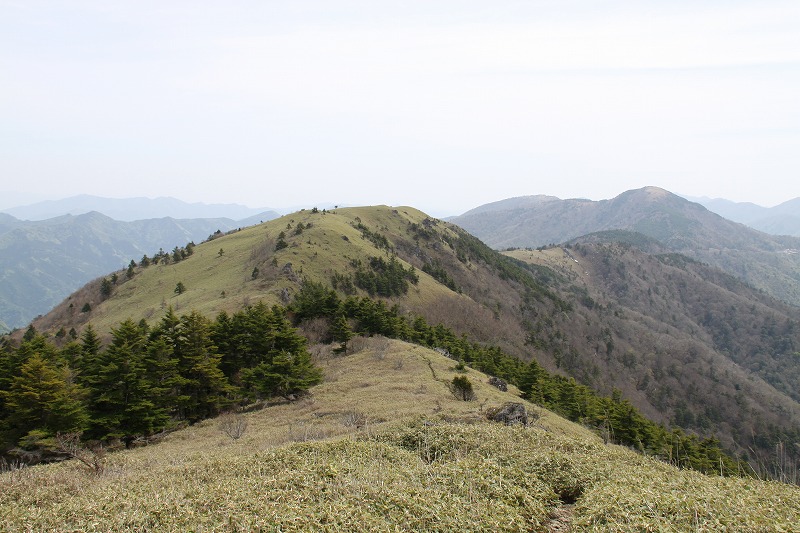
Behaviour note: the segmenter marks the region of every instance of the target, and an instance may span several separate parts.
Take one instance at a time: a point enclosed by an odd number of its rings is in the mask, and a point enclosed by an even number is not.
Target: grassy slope
[[[343,358],[330,358],[323,349],[316,350],[327,380],[303,400],[245,414],[250,428],[237,442],[220,432],[214,419],[175,433],[159,444],[109,455],[105,473],[95,477],[73,462],[31,468],[0,474],[0,521],[8,531],[46,530],[59,531],[200,531],[398,530],[545,530],[570,523],[574,530],[661,531],[714,530],[800,530],[800,488],[776,483],[734,478],[715,478],[677,469],[616,446],[608,446],[584,429],[528,404],[541,415],[531,428],[509,428],[482,421],[482,409],[516,399],[514,392],[503,393],[486,384],[486,377],[472,370],[467,374],[476,387],[478,402],[455,401],[444,383],[454,377],[453,362],[430,350],[376,337],[353,342],[358,352]],[[350,424],[356,413],[367,417],[361,429]],[[561,501],[578,497],[573,507]]]
[[[133,279],[120,284],[110,299],[101,302],[97,281],[72,295],[42,320],[33,322],[39,331],[48,331],[65,325],[68,329],[73,325],[68,306],[73,303],[72,317],[81,322],[90,321],[98,332],[104,333],[127,318],[157,321],[167,306],[173,306],[179,313],[197,310],[212,317],[222,310],[235,311],[250,303],[262,300],[269,304],[279,303],[283,288],[292,294],[299,288],[298,280],[305,276],[327,282],[334,272],[346,272],[351,258],[366,261],[369,257],[385,253],[363,238],[360,231],[353,227],[357,216],[370,230],[403,233],[409,222],[419,222],[426,218],[425,214],[412,208],[402,207],[392,210],[384,208],[364,207],[341,209],[326,213],[299,212],[233,233],[197,246],[192,256],[178,263],[161,264],[138,270]],[[411,306],[424,305],[426,300],[437,299],[449,300],[462,298],[420,271],[418,285],[410,289],[406,301]],[[281,231],[285,232],[290,247],[275,252],[275,243]],[[178,282],[182,282],[188,290],[179,296],[173,292]],[[313,225],[298,235],[293,234],[298,223]],[[92,305],[92,313],[83,314],[78,312],[87,301]],[[283,268],[289,263],[297,281],[293,281]],[[254,280],[252,274],[256,266],[260,275]],[[120,280],[125,280],[125,273],[120,272]]]

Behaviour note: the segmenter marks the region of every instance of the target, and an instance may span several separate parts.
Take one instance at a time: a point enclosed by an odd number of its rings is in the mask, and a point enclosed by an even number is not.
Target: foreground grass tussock
[[[216,421],[204,422],[173,434],[160,444],[108,455],[102,475],[93,474],[74,461],[0,473],[0,522],[7,531],[356,531],[547,531],[556,512],[566,509],[570,527],[577,531],[800,531],[800,488],[750,479],[711,477],[673,467],[618,446],[609,446],[582,428],[528,404],[539,416],[532,427],[509,427],[482,421],[482,409],[515,399],[514,392],[503,393],[486,384],[487,377],[469,369],[478,401],[458,401],[445,384],[454,376],[453,361],[428,350],[378,338],[364,342],[353,356],[319,358],[328,379],[307,399],[241,415],[249,422],[245,433],[237,440],[224,435]]]

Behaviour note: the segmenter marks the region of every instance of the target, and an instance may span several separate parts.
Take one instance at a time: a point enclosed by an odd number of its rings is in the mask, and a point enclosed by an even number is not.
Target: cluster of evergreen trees
[[[60,432],[81,432],[86,439],[129,443],[138,437],[151,435],[179,424],[196,422],[238,404],[278,395],[288,397],[321,381],[321,372],[312,364],[305,340],[288,321],[285,309],[259,304],[231,315],[222,312],[214,321],[196,312],[179,316],[170,309],[155,327],[128,319],[112,330],[110,344],[103,348],[95,330],[89,325],[80,337],[59,348],[31,328],[17,347],[5,338],[0,346],[0,453],[16,452],[45,453],[54,445],[54,437]]]
[[[387,262],[383,257],[371,257],[366,264],[362,261],[357,259],[351,260],[350,265],[355,271],[351,274],[342,274],[336,271],[331,277],[331,283],[336,290],[348,295],[354,295],[358,287],[371,296],[378,296],[387,298],[405,295],[409,288],[409,284],[417,284],[420,279],[413,265],[407,269],[392,255]]]
[[[394,248],[386,237],[386,236],[378,232],[373,231],[363,224],[360,218],[356,216],[356,224],[353,226],[360,231],[363,237],[373,243],[377,248],[386,250],[387,252],[394,253]]]
[[[371,257],[366,266],[359,260],[353,260],[352,265],[356,270],[354,274],[354,285],[366,291],[371,296],[391,297],[404,295],[408,290],[409,283],[417,284],[419,279],[414,267],[406,269],[393,254],[388,261],[380,257]]]
[[[749,467],[724,452],[716,438],[701,439],[678,428],[669,429],[648,419],[616,391],[611,397],[603,396],[569,378],[548,373],[535,360],[527,363],[505,353],[498,347],[481,345],[470,341],[441,324],[430,326],[422,316],[402,314],[397,306],[388,307],[384,302],[352,296],[342,299],[333,291],[321,284],[306,280],[291,307],[299,321],[322,317],[331,318],[330,340],[345,343],[352,334],[370,335],[377,334],[447,351],[452,358],[462,361],[485,373],[502,378],[518,386],[526,398],[569,419],[594,429],[610,442],[632,447],[681,467],[695,469],[703,472],[727,475],[749,472]],[[342,316],[348,320],[343,327]]]
[[[422,271],[430,275],[440,283],[444,285],[454,292],[461,292],[461,289],[457,285],[452,277],[439,261],[435,260],[433,261],[427,262],[422,266]]]
[[[180,247],[176,246],[170,254],[161,249],[150,258],[145,254],[140,261],[139,266],[145,268],[152,264],[168,264],[171,262],[179,262],[193,255],[195,246],[194,242],[190,242],[184,247]],[[133,265],[132,263],[129,267],[130,269]]]

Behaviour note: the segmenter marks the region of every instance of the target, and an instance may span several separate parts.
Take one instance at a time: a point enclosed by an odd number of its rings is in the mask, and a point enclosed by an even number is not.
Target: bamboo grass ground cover
[[[482,409],[517,399],[513,392],[503,393],[487,384],[488,377],[470,369],[466,374],[475,385],[477,402],[457,401],[444,385],[454,374],[454,362],[430,350],[380,338],[365,341],[356,355],[319,358],[328,380],[314,389],[310,398],[241,415],[249,421],[248,431],[237,441],[224,436],[213,419],[174,433],[156,445],[109,454],[102,475],[94,475],[73,461],[0,473],[0,531],[547,531],[555,513],[569,503],[569,527],[575,531],[800,531],[800,487],[743,478],[712,477],[676,468],[618,446],[609,446],[583,428],[529,404],[528,409],[540,415],[531,427],[509,427],[483,421]],[[361,409],[365,421],[359,428],[345,415]]]

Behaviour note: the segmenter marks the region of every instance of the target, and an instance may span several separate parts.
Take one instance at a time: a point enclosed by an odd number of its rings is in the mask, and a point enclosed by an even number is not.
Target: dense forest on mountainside
[[[91,322],[98,331],[109,331],[130,316],[154,324],[170,305],[180,312],[192,309],[212,318],[224,310],[230,314],[259,302],[287,305],[302,291],[304,279],[336,290],[339,298],[368,296],[385,290],[383,300],[402,317],[418,315],[484,347],[492,347],[527,364],[534,359],[547,372],[569,377],[613,399],[616,390],[645,416],[667,427],[679,426],[703,439],[717,437],[724,448],[745,458],[762,470],[773,460],[775,447],[783,444],[791,455],[798,431],[798,404],[790,392],[798,389],[789,354],[798,347],[797,313],[788,307],[708,267],[691,270],[693,263],[678,256],[653,257],[634,249],[585,247],[586,257],[575,252],[565,261],[591,272],[590,281],[608,278],[610,286],[586,284],[575,272],[501,256],[465,231],[409,208],[377,207],[298,212],[257,227],[233,232],[197,246],[185,259],[162,258],[145,266],[138,262],[111,278],[97,279],[33,324],[39,331],[54,336],[79,333]],[[765,335],[732,333],[741,353],[726,353],[721,324],[698,315],[699,305],[687,305],[695,294],[728,310],[733,308]],[[319,317],[302,323],[303,332],[312,344],[327,339],[330,318]],[[778,344],[769,341],[770,326],[784,339]],[[590,409],[576,410],[587,421],[597,415]],[[336,318],[340,326],[354,319],[351,315]],[[359,286],[356,279],[372,280]]]

